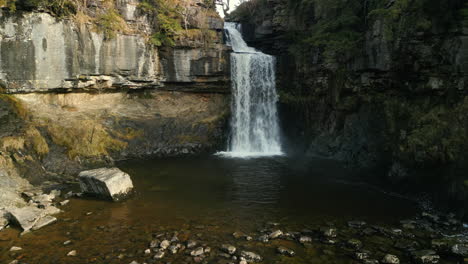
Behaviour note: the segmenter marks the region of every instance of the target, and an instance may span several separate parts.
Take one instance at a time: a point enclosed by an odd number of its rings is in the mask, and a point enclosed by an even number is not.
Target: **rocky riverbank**
[[[59,263],[80,263],[84,261],[114,263],[158,263],[162,262],[181,263],[237,263],[241,264],[254,263],[333,263],[397,264],[402,263],[462,263],[468,255],[468,241],[466,225],[455,219],[453,215],[438,215],[424,212],[416,218],[402,220],[394,225],[378,225],[355,220],[346,222],[340,220],[307,225],[302,229],[295,229],[288,223],[267,222],[260,225],[258,230],[247,232],[226,229],[216,223],[208,224],[184,224],[181,229],[159,226],[157,231],[153,231],[143,237],[139,237],[143,230],[130,226],[115,227],[106,225],[98,225],[88,232],[104,235],[110,233],[132,232],[131,245],[114,245],[118,250],[111,252],[104,251],[91,257],[80,242],[80,235],[67,231],[62,241],[50,240],[58,246],[56,250],[65,252],[62,257],[54,258]],[[10,259],[7,263],[34,263],[44,257],[34,255],[37,249],[29,247],[28,236],[24,236],[0,251],[0,259]],[[75,219],[60,219],[70,228],[93,217],[99,222],[98,217],[90,211]],[[6,240],[0,236],[2,243]],[[152,237],[145,241],[145,237]]]

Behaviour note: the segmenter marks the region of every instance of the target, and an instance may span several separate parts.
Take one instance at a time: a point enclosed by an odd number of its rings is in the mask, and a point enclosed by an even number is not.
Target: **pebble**
[[[71,244],[72,241],[70,240],[66,240],[68,241],[63,242],[63,245],[67,246],[67,245]]]
[[[145,255],[147,255],[151,254],[151,249],[146,249],[144,252]]]
[[[67,200],[63,200],[65,201],[61,201],[60,204],[62,206],[68,205],[67,204],[71,201]]]
[[[385,255],[381,262],[387,264],[399,264],[400,262],[399,258],[397,256],[389,254],[388,254],[386,255]]]
[[[167,249],[170,245],[170,241],[166,240],[163,240],[160,244],[160,248],[165,249]]]
[[[273,232],[269,234],[269,239],[275,239],[283,235],[283,232],[280,230],[277,230],[273,231]]]
[[[153,258],[156,259],[162,259],[164,257],[165,253],[162,251],[158,251],[154,256]]]
[[[293,257],[295,254],[296,253],[292,250],[282,246],[279,246],[277,249],[277,251],[279,254],[288,256]]]
[[[23,249],[21,247],[13,246],[12,246],[9,251],[12,252],[16,251],[20,251]]]
[[[320,230],[323,236],[329,238],[333,238],[337,237],[337,229],[333,228],[321,228]]]
[[[253,252],[247,251],[241,251],[240,256],[246,260],[246,261],[251,262],[260,262],[264,259],[258,254]]]
[[[303,244],[307,243],[311,243],[312,242],[312,238],[308,236],[302,236],[299,238],[299,242]]]
[[[69,252],[68,251],[67,256],[76,256],[77,255],[77,251],[75,250],[73,250]]]
[[[231,255],[233,255],[236,251],[237,250],[236,247],[233,246],[228,244],[224,244],[221,246],[221,250]]]
[[[190,252],[190,255],[194,257],[202,255],[204,252],[204,251],[203,247],[199,247],[195,249]]]
[[[192,240],[188,240],[187,243],[187,248],[190,248],[188,249],[195,247],[197,244],[197,242]]]

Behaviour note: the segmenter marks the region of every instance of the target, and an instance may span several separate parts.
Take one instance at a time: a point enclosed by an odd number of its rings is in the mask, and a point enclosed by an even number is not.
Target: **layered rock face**
[[[466,113],[468,106],[468,35],[466,11],[468,7],[463,1],[443,1],[420,0],[409,3],[402,1],[321,1],[257,0],[243,5],[227,19],[242,22],[243,33],[250,43],[268,53],[277,55],[282,123],[291,151],[325,156],[346,161],[351,166],[383,169],[382,175],[394,182],[406,182],[422,174],[424,182],[434,178],[443,179],[462,175],[467,163],[468,120]],[[449,187],[457,193],[464,192],[463,176]]]
[[[46,179],[61,180],[77,175],[80,170],[106,165],[111,165],[117,160],[143,157],[152,155],[167,156],[193,154],[222,148],[224,141],[224,131],[229,111],[229,48],[223,44],[223,22],[212,6],[206,6],[203,1],[189,1],[185,27],[174,36],[174,45],[155,45],[151,40],[161,22],[140,7],[141,1],[129,0],[113,1],[89,1],[86,7],[73,16],[58,17],[41,8],[27,11],[2,11],[0,21],[0,180],[1,197],[0,207],[23,204],[17,193],[31,187],[25,179],[34,184],[39,184]],[[108,32],[112,23],[121,23],[117,31]],[[109,8],[115,9],[116,13],[109,12]]]

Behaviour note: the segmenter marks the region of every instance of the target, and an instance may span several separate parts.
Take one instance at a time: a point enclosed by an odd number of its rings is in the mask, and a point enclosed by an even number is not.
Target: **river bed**
[[[405,198],[387,194],[361,182],[360,175],[345,168],[338,162],[318,159],[311,161],[285,157],[238,159],[209,156],[198,157],[170,158],[123,162],[117,165],[132,176],[136,191],[130,199],[116,203],[87,199],[73,198],[69,205],[64,206],[57,223],[26,235],[19,236],[20,231],[13,228],[0,232],[0,262],[7,263],[17,257],[28,263],[129,263],[134,260],[139,262],[174,263],[188,263],[194,260],[185,254],[168,255],[159,262],[142,253],[157,234],[177,232],[181,243],[190,238],[214,250],[207,259],[208,263],[221,263],[215,252],[222,243],[230,243],[240,248],[257,252],[263,256],[266,263],[293,263],[349,263],[350,257],[331,246],[327,255],[323,253],[327,246],[313,243],[307,247],[290,240],[276,240],[266,243],[258,242],[259,230],[267,227],[290,231],[312,230],[324,226],[345,226],[348,221],[365,221],[369,225],[389,226],[398,224],[399,220],[413,218],[420,213],[418,203]],[[274,250],[279,245],[284,245],[295,250],[297,254],[294,258],[279,256]],[[233,238],[233,232],[242,232],[251,236],[253,241]],[[14,253],[7,251],[14,245],[24,249]],[[67,257],[67,252],[77,250],[77,256]],[[62,245],[66,241],[72,241],[67,245]]]

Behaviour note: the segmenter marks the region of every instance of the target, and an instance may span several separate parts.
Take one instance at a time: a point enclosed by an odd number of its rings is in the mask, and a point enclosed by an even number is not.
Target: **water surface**
[[[153,233],[164,231],[178,231],[188,237],[202,241],[214,248],[225,242],[240,243],[233,240],[231,233],[238,231],[243,231],[255,237],[257,231],[270,221],[279,222],[284,230],[300,230],[330,223],[340,224],[350,220],[363,220],[373,224],[392,224],[399,220],[412,217],[418,213],[417,205],[410,200],[388,195],[360,182],[358,174],[350,172],[336,162],[325,160],[304,161],[300,159],[284,157],[245,159],[230,159],[214,156],[205,157],[171,158],[124,162],[118,166],[132,176],[137,192],[132,198],[120,203],[80,199],[72,199],[71,203],[63,208],[65,212],[59,216],[60,220],[55,224],[19,238],[19,230],[11,229],[0,233],[0,262],[11,261],[13,256],[7,251],[13,245],[23,247],[22,258],[29,263],[129,263],[133,260],[144,261],[141,251],[146,249]],[[297,263],[312,263],[320,259],[321,263],[349,263],[337,255],[326,261],[317,249],[311,251],[291,244],[298,252]],[[240,246],[262,253],[272,264],[278,258],[273,249],[252,241]],[[188,257],[183,255],[169,259],[175,263],[181,263]],[[78,251],[78,257],[64,257],[72,248]],[[63,241],[73,240],[70,246],[63,246]]]

